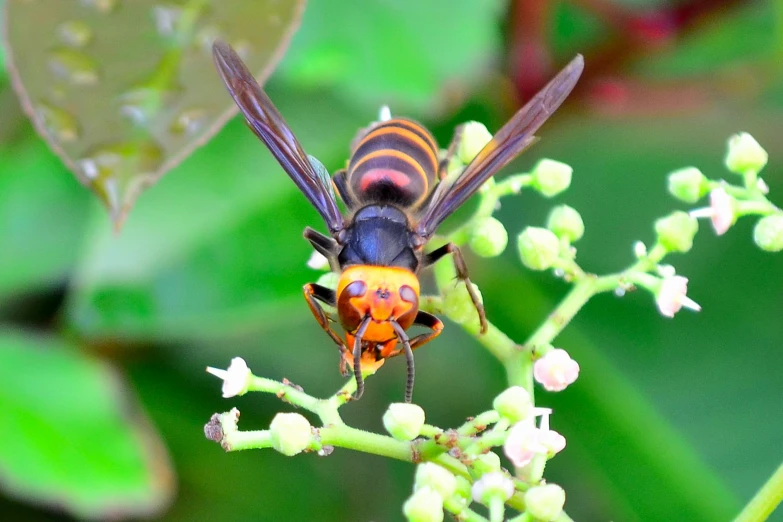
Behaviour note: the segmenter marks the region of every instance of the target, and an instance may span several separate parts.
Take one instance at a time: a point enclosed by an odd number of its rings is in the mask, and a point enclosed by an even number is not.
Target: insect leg
[[[442,321],[433,315],[423,311],[418,311],[415,319],[414,324],[426,327],[431,329],[431,332],[419,334],[410,340],[411,349],[416,349],[439,335],[442,331],[444,327]]]
[[[441,181],[446,177],[449,164],[454,156],[456,155],[463,135],[466,124],[460,124],[455,130],[452,139],[448,148],[447,148],[445,157],[440,161],[439,166],[438,177]]]
[[[430,266],[448,254],[452,254],[457,274],[457,278],[465,283],[468,292],[479,316],[481,334],[486,333],[488,326],[485,311],[478,294],[472,285],[469,278],[467,266],[465,262],[460,249],[452,243],[449,243],[425,255],[423,259],[423,266],[426,267]]]
[[[343,375],[347,375],[345,368],[345,354],[348,349],[342,339],[330,326],[330,320],[321,306],[318,302],[318,300],[332,307],[336,307],[336,296],[334,291],[330,289],[314,283],[310,283],[303,286],[303,291],[311,311],[319,324],[330,337],[337,345],[340,351],[340,370]]]
[[[352,209],[356,207],[356,199],[354,198],[347,185],[346,171],[345,169],[341,169],[334,174],[332,179],[337,192],[342,200],[349,209]]]
[[[336,257],[338,249],[338,243],[333,239],[324,235],[309,227],[306,227],[302,235],[310,242],[314,249],[329,259]]]
[[[409,404],[412,400],[412,397],[415,375],[414,361],[411,343],[407,334],[405,331],[396,321],[392,320],[390,322],[396,333],[398,340],[402,342],[407,364],[407,378],[405,394],[405,402]]]
[[[357,389],[353,397],[355,399],[359,399],[363,395],[364,389],[364,383],[361,369],[362,339],[372,319],[372,317],[368,314],[362,321],[359,327],[355,333],[353,352],[354,374],[357,386]]]

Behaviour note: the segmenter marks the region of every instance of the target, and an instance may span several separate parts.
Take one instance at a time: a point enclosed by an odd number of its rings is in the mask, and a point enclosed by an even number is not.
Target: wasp
[[[498,171],[537,140],[534,134],[571,92],[583,70],[583,59],[579,54],[501,128],[463,171],[455,176],[445,176],[448,157],[457,151],[459,128],[444,160],[440,160],[437,142],[426,128],[411,119],[393,118],[373,124],[355,138],[347,167],[331,176],[307,155],[284,119],[233,49],[223,41],[213,44],[213,56],[217,70],[252,131],[261,140],[326,222],[328,236],[307,226],[303,235],[340,275],[336,291],[314,283],[304,285],[304,295],[317,322],[340,349],[340,367],[345,376],[352,366],[357,386],[354,399],[363,394],[362,359],[378,362],[404,353],[407,363],[406,403],[411,401],[414,379],[413,351],[439,335],[445,326],[436,316],[419,309],[420,286],[419,273],[445,256],[452,255],[458,279],[465,284],[478,315],[482,334],[488,328],[483,305],[469,278],[467,267],[460,249],[451,242],[428,252],[425,248],[440,224]],[[322,304],[335,308],[345,335],[344,340],[333,328]],[[405,332],[414,324],[428,329],[412,338]],[[338,206],[335,188],[347,211],[344,215]]]

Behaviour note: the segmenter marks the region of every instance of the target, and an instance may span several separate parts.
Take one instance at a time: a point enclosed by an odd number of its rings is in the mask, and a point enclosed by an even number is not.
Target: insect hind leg
[[[332,176],[333,183],[340,197],[348,209],[353,209],[357,206],[357,202],[347,185],[347,174],[345,169],[341,169]]]
[[[457,278],[464,283],[474,306],[478,314],[480,323],[480,333],[485,334],[488,328],[484,307],[480,300],[478,293],[473,287],[468,274],[468,270],[460,249],[454,243],[448,243],[425,255],[423,259],[423,266],[427,267],[432,265],[448,254],[452,254],[454,264],[457,274]]]

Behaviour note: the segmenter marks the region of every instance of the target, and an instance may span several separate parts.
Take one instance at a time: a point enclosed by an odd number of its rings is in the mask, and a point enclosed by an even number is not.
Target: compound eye
[[[418,303],[418,296],[414,289],[408,285],[404,285],[400,287],[399,293],[400,297],[403,301],[413,303]]]
[[[345,295],[345,299],[360,297],[365,295],[367,291],[367,284],[363,281],[357,280],[352,282],[345,287],[341,293],[340,297],[341,301]]]
[[[367,293],[367,284],[361,280],[356,280],[347,285],[342,291],[338,297],[337,309],[341,324],[347,331],[352,331],[359,326],[363,318],[363,312],[359,310],[351,303],[350,299],[362,297]]]

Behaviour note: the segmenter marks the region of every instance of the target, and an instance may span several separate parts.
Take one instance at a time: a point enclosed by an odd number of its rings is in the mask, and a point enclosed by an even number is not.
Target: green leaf
[[[323,228],[321,219],[262,144],[238,118],[229,124],[213,141],[168,175],[139,205],[119,238],[99,222],[93,230],[67,305],[68,320],[83,335],[152,339],[157,338],[191,339],[261,329],[265,323],[287,321],[291,310],[309,314],[301,296],[302,284],[318,276],[305,265],[312,250],[301,234],[306,225]],[[333,168],[344,165],[352,137],[371,117],[358,117],[323,93],[297,93],[287,88],[284,96],[271,95],[307,150]]]
[[[724,13],[721,22],[701,25],[689,34],[682,42],[657,56],[642,61],[637,67],[639,71],[660,81],[663,78],[676,78],[702,75],[718,86],[722,77],[716,76],[719,71],[724,70],[725,82],[735,76],[737,86],[746,83],[753,74],[757,75],[756,81],[764,81],[764,73],[745,68],[755,64],[773,61],[769,64],[772,68],[779,62],[780,52],[779,6],[772,2],[753,2]]]
[[[223,2],[200,0],[166,3],[149,0],[122,2],[111,0],[75,2],[7,0],[6,29],[11,74],[24,107],[39,132],[83,184],[91,188],[109,210],[116,226],[120,226],[139,194],[219,130],[236,109],[213,67],[210,44],[217,37],[230,41],[246,59],[251,70],[258,70],[261,82],[269,76],[289,40],[302,11],[302,3],[253,0]]]
[[[66,176],[66,170],[60,162],[37,137],[30,136],[26,139],[0,148],[0,224],[0,252],[10,253],[14,255],[0,255],[0,300],[11,294],[52,284],[64,279],[76,263],[87,215],[86,194],[73,180]]]
[[[98,518],[152,515],[169,504],[173,493],[173,478],[165,450],[138,409],[126,395],[127,390],[110,367],[78,352],[76,348],[60,341],[2,328],[0,332],[0,409],[3,413],[3,428],[0,432],[0,487],[15,496],[61,508],[80,518]]]
[[[421,111],[430,107],[446,88],[476,84],[489,63],[500,54],[501,37],[498,27],[507,3],[496,0],[476,2],[468,0],[404,0],[393,2],[367,2],[359,8],[352,0],[334,0],[310,3],[303,19],[303,26],[280,69],[289,81],[305,86],[328,85],[350,100],[375,105],[386,103],[418,107]]]

